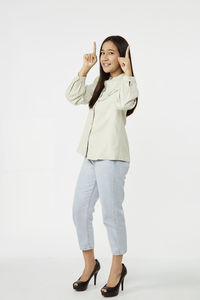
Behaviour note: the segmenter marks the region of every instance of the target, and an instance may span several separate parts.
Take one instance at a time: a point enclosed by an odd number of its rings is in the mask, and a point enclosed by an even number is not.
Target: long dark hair
[[[117,35],[115,36],[110,36],[105,39],[102,43],[100,49],[99,55],[100,71],[100,76],[95,89],[89,103],[89,108],[92,108],[98,99],[104,87],[104,81],[108,79],[110,77],[110,73],[105,73],[101,65],[100,59],[102,47],[105,42],[107,41],[111,41],[114,43],[118,50],[120,55],[120,57],[125,57],[126,50],[128,46],[128,42],[122,37]],[[128,116],[132,114],[136,107],[138,102],[138,96],[136,99],[136,105],[131,109],[126,111],[126,116]],[[131,55],[130,51],[129,50],[129,60],[130,58],[132,76],[134,76],[132,64]]]

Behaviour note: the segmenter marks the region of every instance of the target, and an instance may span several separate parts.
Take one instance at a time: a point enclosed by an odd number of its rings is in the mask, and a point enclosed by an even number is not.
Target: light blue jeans
[[[125,161],[117,160],[90,160],[85,157],[83,160],[79,175],[77,181],[74,196],[72,210],[73,219],[76,229],[79,245],[81,250],[87,250],[95,248],[94,247],[93,214],[96,201],[100,198],[102,210],[103,222],[106,227],[110,247],[113,255],[119,255],[127,252],[127,236],[125,220],[122,204],[124,197],[124,186],[126,175],[128,171],[130,163]]]

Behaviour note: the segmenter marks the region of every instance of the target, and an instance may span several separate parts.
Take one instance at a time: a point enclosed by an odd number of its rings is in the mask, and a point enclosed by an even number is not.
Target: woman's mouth
[[[107,63],[103,63],[104,68],[105,67],[108,67],[112,64]]]

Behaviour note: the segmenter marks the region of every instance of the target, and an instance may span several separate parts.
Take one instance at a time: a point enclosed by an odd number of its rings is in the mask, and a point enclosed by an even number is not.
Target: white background
[[[199,84],[200,23],[199,16],[200,3],[194,0],[186,1],[112,1],[30,1],[1,1],[0,30],[1,34],[0,75],[1,88],[0,107],[0,259],[3,265],[15,259],[62,259],[67,263],[73,259],[79,265],[72,264],[69,271],[69,290],[71,291],[71,281],[75,280],[75,269],[80,274],[82,260],[71,212],[74,190],[83,157],[76,151],[89,108],[83,105],[77,106],[71,105],[65,97],[65,90],[82,65],[83,55],[93,51],[93,40],[97,45],[97,58],[102,41],[109,35],[122,35],[130,45],[133,67],[140,94],[137,107],[133,114],[127,118],[126,128],[130,145],[131,165],[126,178],[124,208],[127,226],[128,250],[124,257],[127,267],[133,262],[144,261],[172,261],[183,266],[189,261],[196,266],[200,261],[199,175],[200,171],[199,111],[200,107]],[[105,228],[102,221],[100,201],[97,201],[94,215],[95,253],[97,258],[111,262],[111,252]],[[99,58],[97,63],[89,73],[86,82],[90,83],[99,71]],[[4,284],[4,299],[10,299]],[[102,284],[106,279],[108,274],[102,278]],[[158,299],[163,299],[164,295],[159,295]],[[134,296],[130,292],[127,297]]]

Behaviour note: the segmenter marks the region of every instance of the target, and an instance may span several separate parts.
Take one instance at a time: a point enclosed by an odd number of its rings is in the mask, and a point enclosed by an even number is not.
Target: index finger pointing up
[[[127,46],[125,57],[129,57],[130,45],[128,45],[128,48]]]
[[[93,42],[93,53],[96,54],[96,42]]]

